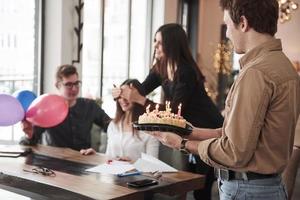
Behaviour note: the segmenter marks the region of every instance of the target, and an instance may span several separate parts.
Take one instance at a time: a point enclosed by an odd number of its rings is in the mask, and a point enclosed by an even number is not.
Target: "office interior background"
[[[220,70],[216,66],[218,50],[218,46],[224,38],[223,15],[217,0],[87,0],[0,0],[0,93],[10,94],[20,89],[28,89],[39,95],[45,93],[57,93],[54,83],[55,70],[58,65],[65,64],[73,64],[78,67],[82,81],[81,96],[91,98],[98,99],[104,109],[112,117],[114,116],[115,106],[110,92],[113,84],[118,85],[127,78],[136,78],[142,82],[151,66],[153,48],[152,43],[156,28],[165,23],[181,23],[188,34],[191,48],[194,56],[206,78],[206,89],[221,110],[230,79],[220,78]],[[299,9],[292,12],[290,20],[279,24],[276,37],[282,38],[284,51],[299,69],[300,53],[300,13]],[[0,127],[0,144],[16,144],[23,135],[19,124],[7,127]],[[240,56],[232,53],[229,69],[224,73],[232,77],[238,70],[238,60]],[[159,100],[160,93],[159,89],[150,95]]]
[[[239,69],[238,60],[240,56],[232,53],[228,62],[230,66],[222,71],[217,63],[221,44],[226,41],[224,37],[223,14],[218,4],[218,0],[64,0],[0,0],[0,93],[10,94],[21,89],[28,89],[39,95],[46,93],[57,93],[54,83],[55,70],[57,66],[63,64],[73,64],[78,67],[82,81],[81,96],[96,99],[110,116],[114,116],[115,104],[111,96],[111,90],[113,84],[118,85],[127,78],[136,78],[140,81],[144,80],[151,66],[153,48],[152,43],[156,29],[161,25],[167,23],[179,23],[183,25],[188,35],[193,55],[206,78],[206,90],[221,110],[227,90]],[[294,64],[296,69],[300,71],[300,9],[292,12],[289,20],[278,23],[277,37],[282,39],[284,51]],[[0,127],[0,144],[16,144],[24,134],[18,124],[7,127]],[[98,134],[94,134],[93,146],[103,152],[105,147],[101,147],[101,138]],[[151,93],[151,97],[159,101],[160,97],[160,90]],[[99,131],[95,126],[95,133]]]

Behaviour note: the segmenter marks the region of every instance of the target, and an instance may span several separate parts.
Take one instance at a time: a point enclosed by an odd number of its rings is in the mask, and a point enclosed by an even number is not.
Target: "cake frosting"
[[[140,124],[160,124],[171,125],[183,128],[187,127],[186,126],[186,121],[180,114],[180,112],[177,114],[171,112],[171,109],[168,108],[164,111],[158,111],[157,107],[155,110],[154,110],[150,112],[149,110],[149,106],[148,105],[146,112],[140,116],[139,115],[138,122]]]

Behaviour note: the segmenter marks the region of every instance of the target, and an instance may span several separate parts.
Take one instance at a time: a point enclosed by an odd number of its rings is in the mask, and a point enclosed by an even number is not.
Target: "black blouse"
[[[215,105],[207,94],[205,90],[204,83],[201,81],[197,81],[196,71],[192,67],[186,66],[182,66],[177,69],[178,72],[173,81],[167,80],[169,79],[164,80],[160,75],[153,70],[151,70],[149,74],[145,80],[142,84],[146,95],[153,91],[153,90],[161,85],[164,92],[165,101],[170,101],[171,103],[172,112],[177,113],[179,103],[182,103],[182,116],[194,126],[202,128],[218,128],[222,127],[223,122],[223,118],[219,111]],[[154,102],[147,100],[145,107],[150,103],[154,104]],[[160,104],[160,109],[164,110],[164,105]],[[154,105],[150,106],[154,109]]]

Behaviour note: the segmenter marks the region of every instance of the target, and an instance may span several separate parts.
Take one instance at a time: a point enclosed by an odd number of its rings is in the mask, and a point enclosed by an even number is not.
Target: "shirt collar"
[[[255,58],[265,54],[270,51],[282,51],[281,39],[277,39],[273,38],[275,39],[270,40],[259,45],[252,49],[248,52],[239,60],[240,64],[240,69],[241,69]]]

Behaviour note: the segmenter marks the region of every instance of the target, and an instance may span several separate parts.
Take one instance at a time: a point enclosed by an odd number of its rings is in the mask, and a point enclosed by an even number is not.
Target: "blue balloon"
[[[32,92],[28,90],[19,90],[15,92],[14,91],[13,95],[21,104],[25,112],[29,109],[28,108],[33,101],[37,96]]]

